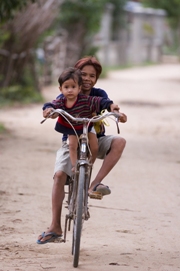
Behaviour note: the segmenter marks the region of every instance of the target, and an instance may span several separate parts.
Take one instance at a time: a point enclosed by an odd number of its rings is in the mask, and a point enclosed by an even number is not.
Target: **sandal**
[[[63,237],[62,239],[62,235],[59,235],[54,232],[50,232],[46,234],[44,231],[41,235],[42,239],[45,237],[49,236],[50,238],[44,241],[41,241],[41,239],[39,239],[35,242],[38,244],[44,244],[53,242],[56,243],[64,242]]]

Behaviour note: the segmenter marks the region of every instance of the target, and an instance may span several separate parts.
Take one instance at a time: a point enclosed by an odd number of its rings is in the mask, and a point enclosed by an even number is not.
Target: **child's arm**
[[[43,108],[43,117],[46,118],[50,115],[49,114],[53,111],[53,109],[61,108],[61,100],[59,99],[55,99],[57,100],[52,100],[54,101],[50,102],[44,104],[42,110]],[[49,117],[53,119],[58,117],[60,115],[56,113],[55,113]]]
[[[119,118],[119,121],[123,123],[125,123],[127,120],[127,116],[123,113],[119,112],[120,109],[118,105],[112,104],[110,106],[110,110],[111,112],[115,112],[115,111],[121,114]]]
[[[49,117],[49,115],[51,115],[50,114],[53,110],[54,108],[51,107],[50,109],[50,107],[43,110],[43,117],[45,118]],[[58,113],[54,113],[54,114],[50,116],[50,117],[51,118],[53,119],[58,117],[60,115]]]
[[[102,109],[107,109],[107,110],[112,112],[117,111],[119,112],[120,114],[119,121],[123,123],[125,123],[127,120],[127,116],[123,113],[121,113],[119,111],[120,107],[119,109],[119,106],[114,104],[111,100],[102,98],[100,101],[100,106],[102,111]]]

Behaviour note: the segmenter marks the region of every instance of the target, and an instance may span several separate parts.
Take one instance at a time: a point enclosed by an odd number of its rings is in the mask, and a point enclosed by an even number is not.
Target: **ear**
[[[61,93],[62,91],[62,87],[59,86],[59,89]]]
[[[82,86],[79,86],[79,92],[81,92],[81,90]]]

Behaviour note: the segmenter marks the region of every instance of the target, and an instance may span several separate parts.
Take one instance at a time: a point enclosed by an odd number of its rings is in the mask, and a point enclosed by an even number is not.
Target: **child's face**
[[[71,100],[77,97],[77,96],[81,90],[81,88],[78,84],[78,82],[73,80],[74,79],[70,79],[66,81],[65,81],[60,88],[60,90],[62,93],[66,98]]]
[[[82,81],[83,81],[82,86],[82,92],[84,93],[90,91],[95,84],[97,80],[96,77],[96,72],[95,68],[91,65],[87,65],[85,66],[81,69]]]

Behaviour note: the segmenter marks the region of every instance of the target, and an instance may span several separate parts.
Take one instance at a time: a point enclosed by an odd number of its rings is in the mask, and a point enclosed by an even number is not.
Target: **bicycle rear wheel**
[[[73,247],[72,249],[74,258],[73,262],[73,266],[76,267],[78,266],[79,261],[80,247],[81,233],[82,229],[83,213],[84,192],[85,170],[86,172],[86,170],[84,165],[81,165],[79,169],[79,176],[78,189],[76,207],[76,216],[74,220],[73,235]]]

